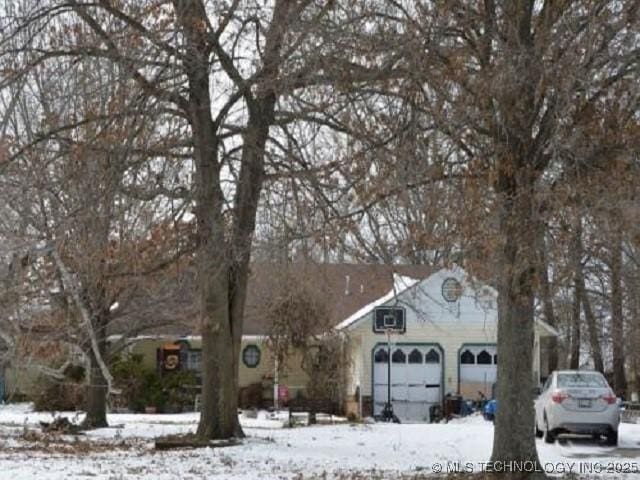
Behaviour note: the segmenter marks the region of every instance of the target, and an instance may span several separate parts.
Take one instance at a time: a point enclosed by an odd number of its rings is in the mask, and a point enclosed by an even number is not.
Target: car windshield
[[[602,388],[606,388],[607,386],[606,380],[599,374],[571,373],[564,373],[562,374],[558,374],[557,383],[559,388],[591,387]]]

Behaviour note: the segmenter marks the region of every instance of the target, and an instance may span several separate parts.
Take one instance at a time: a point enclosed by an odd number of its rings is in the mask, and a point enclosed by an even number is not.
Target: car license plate
[[[592,404],[592,403],[591,399],[578,399],[578,404],[579,408],[591,408]]]

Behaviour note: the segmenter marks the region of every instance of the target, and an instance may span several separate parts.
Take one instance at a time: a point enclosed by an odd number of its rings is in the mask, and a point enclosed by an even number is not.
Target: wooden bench
[[[297,412],[299,413],[304,412],[308,413],[308,425],[317,424],[317,413],[323,413],[333,415],[338,413],[338,406],[336,402],[328,399],[293,399],[288,402],[289,422],[289,426],[293,427],[293,414]]]

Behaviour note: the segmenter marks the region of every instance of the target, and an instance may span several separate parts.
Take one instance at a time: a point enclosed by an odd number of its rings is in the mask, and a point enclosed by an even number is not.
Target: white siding
[[[399,294],[396,299],[386,303],[387,306],[403,306],[406,311],[406,333],[392,335],[392,342],[402,343],[439,344],[444,353],[444,371],[443,394],[458,392],[458,357],[461,346],[465,344],[497,344],[497,327],[496,292],[489,287],[477,284],[468,279],[465,272],[461,269],[448,270],[444,269],[434,274],[413,287]],[[352,380],[347,394],[355,394],[355,386],[359,384],[363,395],[370,396],[372,391],[372,351],[377,344],[386,342],[386,335],[373,333],[373,314],[371,310],[346,330],[352,340],[353,356]],[[450,303],[444,300],[441,290],[443,281],[451,276],[459,280],[464,288],[459,301]],[[539,358],[534,358],[534,372],[539,370]],[[539,329],[536,328],[536,351],[539,348]],[[534,351],[534,357],[538,356],[538,352]]]
[[[403,343],[431,343],[438,344],[442,347],[444,354],[444,384],[443,393],[456,393],[458,389],[458,353],[461,346],[466,343],[495,343],[496,339],[495,328],[470,324],[447,325],[446,328],[430,324],[416,325],[408,324],[406,334],[392,335],[392,342]],[[364,322],[361,326],[351,332],[351,337],[361,337],[361,366],[357,369],[360,376],[360,384],[363,395],[371,395],[372,352],[377,343],[386,343],[386,336],[382,334],[373,334],[371,327],[371,322]]]

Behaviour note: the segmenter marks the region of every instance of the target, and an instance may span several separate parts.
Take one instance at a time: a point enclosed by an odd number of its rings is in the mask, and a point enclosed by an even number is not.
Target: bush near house
[[[143,359],[142,355],[133,354],[116,360],[112,367],[112,371],[116,387],[120,389],[121,393],[115,401],[119,406],[127,408],[134,412],[143,412],[149,407],[155,408],[159,412],[177,412],[193,409],[198,384],[194,373],[187,371],[179,371],[161,375],[156,370],[145,368],[142,363]]]
[[[74,411],[83,408],[86,396],[86,386],[84,382],[85,370],[82,366],[73,365],[67,368],[64,372],[64,378],[59,380],[48,377],[41,376],[36,383],[37,389],[33,396],[34,407],[36,411]]]

